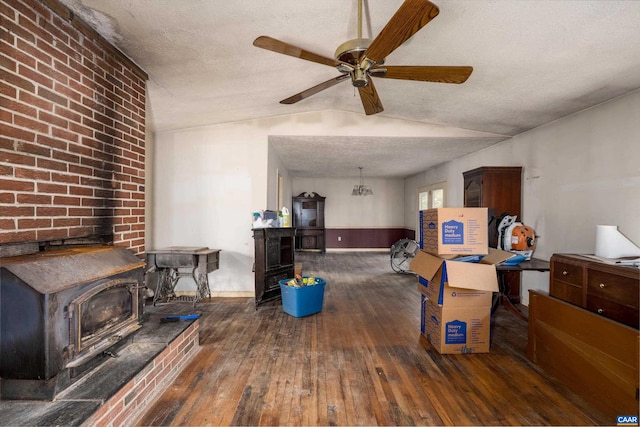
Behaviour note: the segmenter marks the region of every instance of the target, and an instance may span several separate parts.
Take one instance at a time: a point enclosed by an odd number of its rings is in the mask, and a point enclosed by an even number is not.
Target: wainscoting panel
[[[330,228],[326,228],[326,245],[327,249],[359,249],[370,248],[374,249],[381,248],[390,248],[394,243],[403,238],[415,238],[415,231],[403,228]]]

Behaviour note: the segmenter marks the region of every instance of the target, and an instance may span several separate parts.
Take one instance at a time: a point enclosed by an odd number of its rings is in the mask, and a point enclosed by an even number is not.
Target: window
[[[443,207],[445,206],[445,198],[446,182],[440,182],[435,184],[418,188],[418,209],[420,210]]]
[[[446,181],[418,188],[418,211],[433,208],[445,207],[446,201]],[[422,231],[420,227],[420,219],[419,215],[416,215],[417,226],[416,227],[418,240],[421,240],[421,235]]]

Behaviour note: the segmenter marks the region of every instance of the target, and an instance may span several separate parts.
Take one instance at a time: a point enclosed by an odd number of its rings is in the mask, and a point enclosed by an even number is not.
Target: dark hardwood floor
[[[394,273],[390,267],[388,254],[376,253],[297,253],[297,261],[302,261],[305,272],[313,272],[327,281],[323,312],[297,319],[283,312],[280,302],[255,308],[253,299],[243,298],[205,300],[195,308],[202,313],[200,342],[202,349],[193,361],[139,421],[139,425],[612,425],[615,421],[594,410],[560,383],[544,374],[526,358],[527,323],[500,306],[492,320],[492,349],[487,354],[439,355],[420,334],[420,297],[414,276]]]

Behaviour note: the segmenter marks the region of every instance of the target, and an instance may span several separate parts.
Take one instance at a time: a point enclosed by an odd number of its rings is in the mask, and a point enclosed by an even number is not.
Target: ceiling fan
[[[376,114],[383,111],[383,107],[371,77],[459,84],[465,82],[473,71],[471,66],[400,66],[384,65],[385,58],[439,14],[439,8],[428,0],[405,0],[374,40],[362,38],[361,20],[362,10],[362,0],[359,0],[358,31],[358,38],[347,41],[337,48],[334,59],[317,54],[268,36],[260,36],[254,40],[253,45],[257,47],[309,61],[334,67],[342,74],[280,101],[283,104],[293,104],[350,78],[353,86],[357,87],[366,115]]]

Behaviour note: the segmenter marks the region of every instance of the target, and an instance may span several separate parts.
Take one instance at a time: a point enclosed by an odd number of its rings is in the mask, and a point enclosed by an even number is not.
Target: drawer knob
[[[597,313],[602,314],[604,313],[604,309],[600,308],[598,310],[597,308]]]
[[[565,270],[562,272],[563,276],[567,276],[569,274],[568,271]]]
[[[601,288],[605,288],[606,286],[606,284],[604,283],[600,283],[599,286]]]

